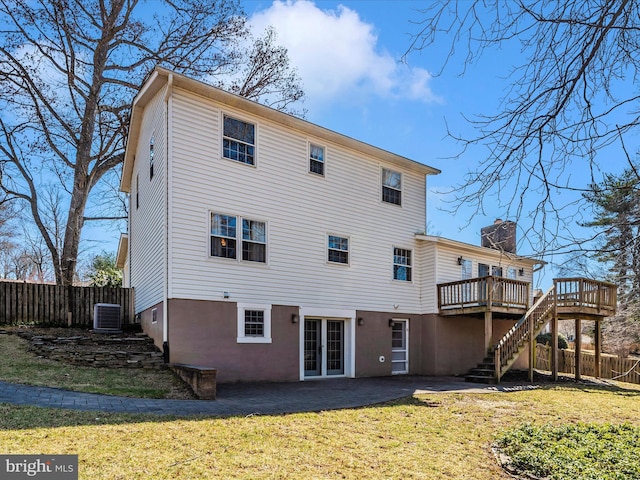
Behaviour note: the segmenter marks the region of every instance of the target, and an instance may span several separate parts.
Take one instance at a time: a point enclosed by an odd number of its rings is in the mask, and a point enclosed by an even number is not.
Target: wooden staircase
[[[502,377],[506,373],[521,354],[526,350],[530,340],[537,336],[554,316],[556,308],[556,290],[555,285],[541,297],[527,312],[502,338],[488,353],[487,357],[466,375],[465,380],[470,382],[483,383],[498,383]]]

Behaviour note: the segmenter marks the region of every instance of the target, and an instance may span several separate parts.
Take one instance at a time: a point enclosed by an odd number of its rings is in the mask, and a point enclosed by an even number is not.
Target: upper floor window
[[[154,173],[154,155],[155,143],[154,136],[152,135],[149,141],[149,164],[150,180],[153,179]]]
[[[404,249],[398,248],[394,248],[394,279],[397,280],[408,281],[412,281],[412,254],[411,250]]]
[[[258,221],[240,218],[241,229],[237,227],[238,223],[238,217],[215,213],[211,213],[211,256],[217,257],[237,259],[238,255],[237,247],[239,240],[241,243],[242,260],[246,261],[266,263],[266,223]],[[238,237],[241,232],[241,238]]]
[[[516,279],[517,277],[517,272],[515,267],[508,267],[507,270],[507,278],[512,279]]]
[[[266,223],[257,221],[244,219],[242,221],[242,248],[243,260],[247,261],[262,262],[262,263],[266,262]]]
[[[255,165],[255,125],[224,115],[223,122],[223,157],[251,165]]]
[[[309,158],[309,172],[324,176],[324,147],[318,146],[310,143]]]
[[[490,269],[489,265],[481,263],[478,263],[478,277],[482,277],[489,276]]]
[[[329,235],[328,238],[328,261],[334,263],[349,264],[349,240],[348,238]]]
[[[139,193],[139,174],[136,174],[135,194],[135,199],[136,209],[140,208],[139,207],[139,202],[140,198]]]
[[[382,201],[398,205],[402,205],[402,180],[401,173],[384,168],[382,170]]]
[[[236,217],[213,213],[211,215],[211,255],[216,257],[231,258],[236,258]]]

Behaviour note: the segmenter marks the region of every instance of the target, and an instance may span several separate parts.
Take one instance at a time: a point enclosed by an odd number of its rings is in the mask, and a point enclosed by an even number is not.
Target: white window
[[[224,115],[223,122],[223,157],[243,163],[251,165],[255,165],[255,125],[251,123],[246,122]]]
[[[237,343],[271,343],[271,305],[238,304],[237,315]]]
[[[402,205],[402,178],[401,173],[384,168],[382,170],[382,201],[398,205]]]
[[[266,225],[264,222],[242,219],[242,259],[246,261],[260,262],[265,263],[266,261]]]
[[[151,323],[155,324],[156,322],[157,324],[157,308],[153,308],[155,309],[152,309],[152,318]]]
[[[149,141],[149,164],[150,180],[153,179],[154,173],[154,169],[155,143],[154,136],[152,135]]]
[[[236,249],[236,217],[215,213],[211,213],[211,249],[210,254],[215,257],[232,258],[237,258]]]
[[[238,251],[237,246],[239,241],[241,244],[242,260],[252,262],[266,263],[266,222],[240,218],[241,229],[237,228],[238,222],[238,217],[213,212],[211,215],[211,231],[210,256],[217,257],[238,259]]]
[[[319,175],[324,176],[324,163],[325,153],[324,147],[318,146],[319,145],[310,144],[309,157],[309,172]]]
[[[348,264],[349,262],[349,239],[345,237],[341,237],[332,235],[328,235],[328,261],[333,263]]]
[[[397,280],[412,282],[412,251],[407,249],[395,248],[394,246],[394,274],[393,278]]]
[[[511,279],[515,279],[517,278],[517,274],[516,269],[515,267],[508,267],[507,270],[507,278]]]

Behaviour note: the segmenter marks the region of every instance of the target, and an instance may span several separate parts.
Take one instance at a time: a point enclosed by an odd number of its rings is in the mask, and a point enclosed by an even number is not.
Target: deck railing
[[[553,280],[556,289],[557,303],[559,308],[565,307],[590,308],[602,311],[615,311],[617,304],[617,286],[610,283],[582,278],[562,278]]]
[[[530,283],[502,277],[486,276],[440,284],[438,284],[438,305],[441,310],[482,306],[498,306],[528,308],[529,303],[529,293]]]
[[[524,343],[529,341],[529,339],[547,323],[554,315],[555,290],[553,287],[541,297],[537,301],[527,312],[503,337],[494,348],[494,354],[495,374],[498,381],[506,370],[511,360],[518,354]]]

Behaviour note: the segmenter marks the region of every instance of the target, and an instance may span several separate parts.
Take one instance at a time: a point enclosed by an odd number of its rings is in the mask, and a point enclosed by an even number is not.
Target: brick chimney
[[[481,246],[515,254],[516,252],[516,223],[511,221],[504,221],[500,219],[496,219],[493,225],[485,227],[481,229]]]

